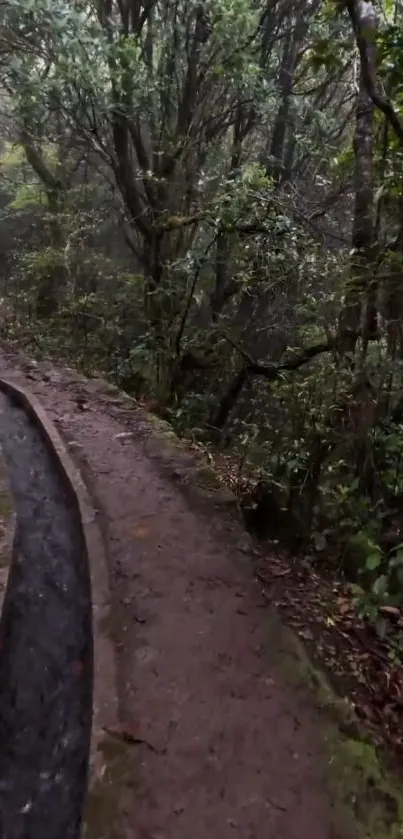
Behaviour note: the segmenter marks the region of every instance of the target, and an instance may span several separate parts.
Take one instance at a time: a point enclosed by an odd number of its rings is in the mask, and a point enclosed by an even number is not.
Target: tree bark
[[[401,145],[403,145],[403,122],[376,76],[376,66],[372,63],[371,46],[367,36],[368,32],[364,24],[365,20],[372,21],[377,19],[376,11],[373,3],[366,0],[344,0],[352,24],[360,57],[363,84],[374,105],[385,115]],[[370,21],[369,32],[371,32],[372,23]]]
[[[347,284],[343,308],[339,318],[338,341],[338,349],[341,354],[353,354],[360,334],[366,341],[373,337],[373,333],[376,326],[376,290],[371,250],[373,245],[374,223],[374,188],[373,173],[375,105],[367,89],[365,68],[360,60],[360,66],[356,108],[354,143],[355,173],[355,202],[352,241],[353,252],[350,277]],[[366,57],[371,73],[375,73],[376,61],[376,42],[377,20],[376,13],[370,3],[360,3],[360,16],[357,21],[358,33],[365,33],[366,47]],[[364,325],[362,321],[364,303],[367,304]]]
[[[246,366],[239,370],[231,382],[221,401],[215,414],[211,420],[211,424],[215,431],[222,431],[231,413],[235,407],[241,393],[248,378],[248,371]]]

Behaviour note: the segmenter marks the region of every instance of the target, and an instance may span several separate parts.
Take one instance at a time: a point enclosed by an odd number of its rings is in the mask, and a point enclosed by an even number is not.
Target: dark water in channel
[[[17,529],[14,556],[0,624],[0,839],[76,839],[79,835],[86,788],[91,725],[93,660],[90,587],[84,542],[78,515],[69,493],[38,432],[22,409],[13,405],[5,395],[0,392],[0,443],[8,465],[10,482],[15,497],[17,512]]]

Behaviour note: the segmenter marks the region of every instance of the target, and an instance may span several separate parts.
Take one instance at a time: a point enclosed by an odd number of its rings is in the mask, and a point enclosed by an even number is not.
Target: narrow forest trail
[[[112,397],[93,395],[59,371],[46,375],[19,367],[4,355],[2,375],[28,388],[41,402],[79,462],[101,517],[107,547],[112,595],[110,631],[116,646],[120,727],[114,734],[130,741],[124,775],[124,805],[120,812],[100,795],[98,819],[88,824],[88,839],[223,839],[238,837],[245,839],[346,839],[348,834],[340,825],[325,784],[328,758],[324,751],[316,711],[286,681],[276,663],[276,641],[268,630],[266,608],[245,557],[223,534],[219,518],[191,509],[183,495],[144,451],[145,416],[134,416],[130,434]]]

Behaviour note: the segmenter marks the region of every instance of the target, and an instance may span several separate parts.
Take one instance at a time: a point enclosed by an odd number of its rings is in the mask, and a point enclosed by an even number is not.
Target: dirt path
[[[117,835],[122,839],[211,839],[302,839],[343,839],[333,826],[333,812],[322,782],[324,762],[313,714],[298,695],[288,689],[273,663],[267,641],[264,606],[247,564],[224,544],[217,530],[219,523],[191,510],[183,497],[144,454],[142,423],[132,437],[99,399],[84,406],[77,398],[77,388],[52,380],[28,379],[23,371],[10,367],[2,372],[27,386],[38,396],[79,459],[102,513],[107,539],[113,595],[114,634],[118,652],[120,714],[123,726],[135,734],[125,817]]]

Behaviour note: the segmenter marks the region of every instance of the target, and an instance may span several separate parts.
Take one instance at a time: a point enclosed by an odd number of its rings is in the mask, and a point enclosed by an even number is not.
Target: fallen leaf
[[[118,724],[120,723],[114,725],[105,727],[104,730],[111,736],[121,740],[124,742],[132,744],[139,742],[139,728],[138,724]]]

